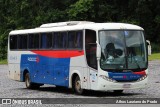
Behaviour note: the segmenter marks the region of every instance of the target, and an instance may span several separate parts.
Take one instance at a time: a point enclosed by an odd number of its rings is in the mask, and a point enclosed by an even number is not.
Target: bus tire
[[[40,87],[40,85],[36,84],[31,82],[29,73],[26,73],[25,78],[25,82],[26,88],[31,89],[36,89]]]
[[[83,94],[84,91],[81,87],[81,81],[79,77],[80,76],[76,76],[73,82],[73,88],[76,94],[80,95]]]
[[[123,93],[123,90],[114,90],[114,94],[118,94],[116,95],[121,94]]]

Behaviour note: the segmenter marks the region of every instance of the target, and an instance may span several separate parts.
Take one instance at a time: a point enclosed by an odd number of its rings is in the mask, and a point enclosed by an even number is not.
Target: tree
[[[69,20],[93,20],[95,17],[94,11],[95,12],[93,8],[94,8],[94,6],[93,1],[95,0],[80,0],[75,3],[76,4],[71,5],[69,11],[68,9]]]
[[[41,0],[0,0],[0,55],[0,59],[3,59],[7,57],[6,52],[7,54],[7,41],[8,33],[12,30],[19,29],[23,29],[34,28],[44,23],[50,23],[75,20],[81,20],[99,22],[119,22],[130,23],[138,25],[144,28],[148,39],[153,43],[158,44],[160,45],[160,0],[49,0],[45,1]]]

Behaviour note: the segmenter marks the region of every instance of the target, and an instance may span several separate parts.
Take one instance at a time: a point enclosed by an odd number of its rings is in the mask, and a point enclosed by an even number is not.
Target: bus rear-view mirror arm
[[[101,56],[101,48],[100,44],[96,41],[97,47],[97,51],[96,49],[97,53],[96,51],[97,55],[96,53],[97,57],[97,60],[100,60]]]

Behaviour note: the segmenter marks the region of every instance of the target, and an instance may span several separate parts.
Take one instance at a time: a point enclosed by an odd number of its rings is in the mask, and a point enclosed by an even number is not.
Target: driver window
[[[88,65],[89,66],[95,69],[97,69],[97,65],[96,54],[96,32],[92,30],[86,30],[85,33],[85,47],[86,51],[85,49],[86,53],[86,58]]]

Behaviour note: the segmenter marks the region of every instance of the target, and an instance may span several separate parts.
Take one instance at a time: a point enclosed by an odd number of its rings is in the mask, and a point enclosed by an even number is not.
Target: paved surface
[[[111,92],[99,92],[89,91],[86,95],[82,96],[76,95],[73,93],[71,89],[59,89],[52,85],[45,85],[40,88],[41,89],[34,90],[26,89],[25,86],[24,82],[19,82],[8,79],[7,75],[8,71],[8,66],[6,65],[0,65],[0,98],[89,98],[87,97],[92,98],[96,97],[101,98],[160,98],[160,61],[150,61],[149,64],[149,75],[148,87],[144,89],[129,90],[125,90],[123,94],[119,95],[116,95]],[[85,105],[68,105],[66,106],[75,107],[84,107]],[[65,106],[67,105],[54,105],[60,107]],[[86,105],[88,106],[93,106],[91,105]],[[108,105],[107,105],[108,107],[112,107]],[[101,106],[105,106],[106,105],[101,105]],[[128,105],[124,105],[124,107],[126,106]],[[49,106],[48,104],[47,106]],[[96,106],[95,104],[94,106]],[[133,106],[135,106],[134,104]],[[145,107],[147,107],[146,105]]]

